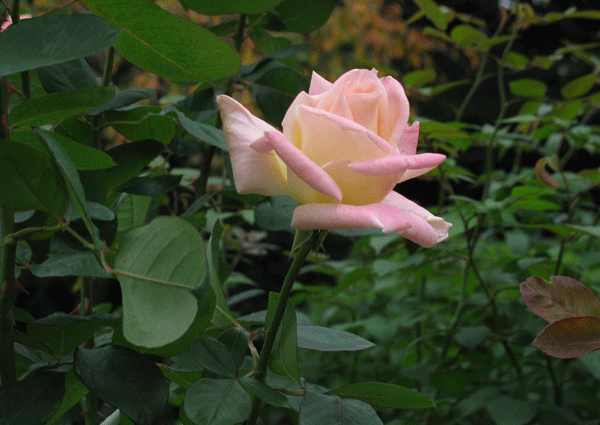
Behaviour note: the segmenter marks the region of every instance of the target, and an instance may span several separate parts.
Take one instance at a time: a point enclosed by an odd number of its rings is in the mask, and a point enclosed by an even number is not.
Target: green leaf
[[[106,111],[129,106],[141,100],[150,98],[155,95],[156,91],[155,89],[141,88],[134,88],[118,91],[116,91],[115,95],[111,100],[104,104],[85,112],[89,115],[97,115]]]
[[[161,175],[154,177],[137,177],[126,182],[114,190],[120,192],[129,193],[135,195],[156,196],[165,194],[175,189],[180,183],[183,176],[181,175]]]
[[[65,393],[59,408],[54,414],[45,424],[49,425],[53,424],[81,400],[89,391],[82,382],[78,380],[74,373],[73,369],[70,369],[65,375]]]
[[[214,225],[211,234],[208,244],[207,253],[209,274],[210,278],[210,284],[216,297],[215,317],[213,317],[213,322],[219,326],[227,326],[232,323],[230,319],[232,315],[227,306],[220,279],[218,273],[220,261],[220,251],[221,235],[223,234],[224,228],[222,224],[217,220]]]
[[[184,114],[173,106],[170,110],[169,107],[165,108],[163,112],[167,112],[171,111],[175,112],[182,126],[189,134],[202,141],[208,144],[216,147],[224,151],[228,150],[227,144],[222,130],[197,121],[195,121],[189,118]]]
[[[488,40],[484,34],[470,26],[462,24],[463,25],[458,25],[453,28],[450,34],[451,39],[460,45],[466,47],[471,48],[474,46],[481,49],[485,47]]]
[[[32,147],[22,143],[10,141],[1,141],[0,146],[0,182],[0,206],[16,211],[23,211],[32,210],[45,211],[57,217],[61,217],[67,209],[68,201],[68,192],[60,171],[48,156]],[[35,174],[32,170],[36,170]]]
[[[109,155],[101,151],[74,141],[57,133],[52,133],[54,138],[60,143],[67,153],[77,170],[96,170],[109,168],[116,165]],[[11,131],[11,137],[13,140],[25,143],[45,153],[48,153],[40,138],[34,132],[22,130],[23,131]]]
[[[233,327],[226,330],[219,336],[218,340],[227,347],[228,351],[232,354],[237,368],[239,368],[243,361],[248,350],[248,341],[249,335],[247,331],[238,327]]]
[[[269,362],[269,367],[276,373],[280,375],[288,376],[297,383],[300,384],[300,379],[298,367],[297,345],[297,326],[295,310],[292,303],[288,300],[277,334]],[[266,332],[270,328],[277,302],[280,295],[272,291],[269,295],[269,299],[265,325]]]
[[[9,113],[9,122],[11,126],[28,127],[51,124],[76,114],[82,113],[89,109],[103,104],[109,101],[114,95],[114,87],[92,87],[63,92],[54,93],[44,96],[27,100],[16,105]]]
[[[581,316],[577,317],[568,317],[551,323],[543,329],[531,344],[531,346],[536,347],[548,355],[559,358],[574,358],[593,351],[600,350],[600,318],[593,316]]]
[[[92,251],[86,251],[66,250],[68,251],[51,255],[47,260],[40,264],[31,264],[31,270],[32,274],[37,277],[62,276],[82,276],[95,277],[107,279],[113,278],[112,275],[102,268]]]
[[[160,216],[147,225],[131,231],[122,237],[115,261],[115,269],[122,289],[123,305],[123,335],[130,342],[141,347],[154,348],[165,346],[185,336],[190,339],[190,331],[202,329],[208,324],[214,303],[208,283],[203,278],[205,271],[205,254],[202,240],[196,229],[184,220],[176,217]],[[192,293],[193,289],[199,292],[199,299]]]
[[[284,195],[282,196],[272,196],[269,200],[258,205],[255,211],[256,225],[265,230],[287,230],[292,231],[291,224],[291,220],[293,212],[297,206],[297,204],[290,196]]]
[[[76,116],[63,120],[54,127],[54,133],[59,134],[88,147],[93,147],[94,143],[91,132],[91,123],[82,116]]]
[[[240,385],[236,379],[216,379],[204,378],[199,381],[190,387],[185,396],[183,406],[185,412],[194,424],[203,425],[203,424],[218,425],[232,425],[239,422],[243,422],[249,415],[251,408],[251,397]]]
[[[330,391],[326,394],[341,396],[343,398],[348,398],[357,399],[376,407],[384,407],[400,409],[436,408],[435,403],[428,397],[422,394],[404,387],[396,385],[384,383],[354,383]]]
[[[45,91],[51,93],[59,92],[91,87],[97,87],[98,83],[96,77],[88,63],[82,58],[58,64],[52,65],[36,69],[38,77]]]
[[[370,405],[359,400],[353,400],[341,399],[337,396],[322,394],[309,390],[306,390],[300,406],[299,415],[299,425],[313,425],[317,424],[338,425],[382,425],[381,421],[378,417],[376,413]]]
[[[537,414],[537,408],[536,403],[528,401],[521,401],[508,396],[501,396],[492,400],[485,405],[492,418],[497,425],[524,425],[530,422]]]
[[[76,169],[64,148],[58,143],[51,133],[38,129],[34,130],[41,138],[45,146],[57,165],[67,185],[67,189],[69,193],[69,197],[73,206],[80,215],[85,224],[88,231],[92,237],[95,247],[99,249],[98,231],[92,222],[87,204],[83,187]]]
[[[585,235],[590,235],[596,237],[600,237],[600,226],[584,226],[569,224],[554,225],[552,224],[519,224],[519,226],[525,228],[538,229],[542,229],[549,230],[561,236],[566,237],[570,237],[574,234]]]
[[[436,73],[434,69],[426,69],[414,71],[404,75],[403,80],[404,84],[411,87],[415,88],[419,88],[429,83],[433,82],[436,78]]]
[[[337,330],[319,326],[297,326],[297,344],[299,348],[321,351],[357,351],[367,349],[376,345],[367,340],[354,334],[345,331]]]
[[[17,25],[12,25],[0,34],[0,75],[7,75],[55,64],[92,55],[113,45],[119,37],[120,31],[115,29],[98,17],[80,14],[76,15],[45,17],[23,20]]]
[[[528,78],[521,79],[515,80],[509,82],[509,90],[514,94],[518,96],[522,96],[526,97],[535,98],[543,97],[547,90],[547,85],[539,80]]]
[[[491,332],[489,328],[485,326],[462,326],[459,330],[454,337],[457,342],[462,346],[472,351],[476,349],[478,345],[482,343],[488,337]]]
[[[82,0],[84,5],[123,31],[115,47],[119,53],[134,64],[147,71],[175,81],[192,82],[211,81],[230,76],[236,73],[240,64],[240,58],[235,49],[201,26],[167,12],[151,2],[144,0],[129,0],[125,3],[120,0]]]
[[[561,95],[566,99],[570,99],[582,96],[586,94],[596,83],[597,77],[594,73],[590,73],[583,76],[577,78],[571,81],[564,86],[561,90]]]
[[[595,351],[581,356],[580,355],[579,359],[590,373],[598,380],[600,380],[600,351]]]
[[[171,368],[163,364],[158,364],[162,371],[165,376],[171,381],[186,390],[190,388],[195,382],[199,381],[202,377],[202,370],[195,371],[179,370],[180,369]]]
[[[105,114],[106,119],[113,127],[118,132],[128,139],[135,141],[150,139],[157,140],[166,145],[170,143],[176,132],[176,126],[171,117],[157,114],[159,108],[148,106],[139,106],[134,108],[123,111],[108,110]]]
[[[200,336],[193,341],[191,351],[195,361],[205,369],[209,370],[217,374],[229,377],[237,377],[237,366],[233,357],[225,345],[214,339],[204,336]]]
[[[189,8],[200,14],[209,15],[244,14],[261,14],[271,9],[279,4],[283,0],[263,0],[259,1],[237,0],[222,0],[218,1],[210,0],[182,0],[181,3],[188,8]]]
[[[289,408],[289,406],[286,398],[283,394],[267,385],[251,377],[242,377],[238,380],[242,386],[254,396],[257,397],[264,402],[275,406]]]
[[[141,141],[122,144],[108,150],[106,152],[118,166],[107,170],[108,188],[111,191],[126,181],[134,177],[137,177],[141,169],[150,163],[150,161],[160,154],[165,148],[164,144],[150,139]]]
[[[279,66],[269,70],[252,82],[252,87],[258,106],[265,115],[266,119],[275,125],[279,126],[285,114],[295,97],[302,91],[308,91],[309,84],[309,80],[301,74],[290,68]]]
[[[275,7],[278,18],[284,23],[286,31],[304,33],[306,33],[314,31],[326,23],[338,2],[331,0],[285,0]]]
[[[66,355],[94,335],[97,325],[90,319],[75,315],[71,315],[59,312],[37,320],[29,324],[27,328],[27,333],[50,348],[59,357]]]
[[[10,425],[14,424],[23,425],[37,425],[46,423],[54,414],[59,409],[65,390],[65,374],[52,371],[44,371],[42,372],[35,372],[23,380],[9,387],[0,394],[0,421],[4,424]]]
[[[567,318],[577,316],[591,316],[600,317],[600,302],[596,296],[586,287],[576,280],[565,276],[552,276],[549,283],[539,276],[532,276],[520,285],[520,289],[523,300],[531,311],[548,322],[552,323]]]
[[[145,221],[148,210],[152,201],[151,197],[136,195],[126,195],[120,203],[117,211],[118,223],[118,227],[117,231],[120,233],[132,230],[146,224]]]
[[[447,27],[447,23],[446,19],[439,6],[432,0],[414,0],[417,5],[423,10],[430,21],[440,30],[445,31]]]
[[[74,370],[76,375],[91,392],[106,402],[116,407],[138,425],[152,425],[158,422],[166,407],[169,395],[168,382],[154,360],[137,352],[124,347],[110,345],[99,348],[91,349],[79,348],[75,351],[74,362]]]
[[[520,70],[525,69],[529,63],[530,59],[526,56],[520,53],[510,51],[506,57],[505,65],[506,64],[515,69]]]

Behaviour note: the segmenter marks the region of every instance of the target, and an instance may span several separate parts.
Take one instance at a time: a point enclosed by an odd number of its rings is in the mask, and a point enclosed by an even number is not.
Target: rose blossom
[[[9,26],[13,23],[12,18],[9,13],[6,19],[0,17],[0,23],[1,21],[0,28],[0,32],[5,30]],[[28,14],[22,14],[24,15],[20,15],[20,19],[28,19],[32,18],[32,15]]]
[[[402,86],[392,77],[377,78],[377,70],[356,69],[346,73],[332,84],[313,72],[309,93],[301,92],[292,103],[282,122],[282,133],[264,121],[252,115],[246,108],[229,96],[221,95],[217,97],[223,121],[224,131],[231,156],[235,184],[238,192],[268,195],[289,195],[300,204],[294,211],[291,224],[293,228],[305,230],[359,228],[379,228],[385,233],[395,232],[423,246],[430,247],[447,238],[451,225],[393,190],[396,184],[421,175],[433,169],[444,161],[445,155],[433,153],[416,154],[419,126],[418,121],[408,127],[409,104]]]

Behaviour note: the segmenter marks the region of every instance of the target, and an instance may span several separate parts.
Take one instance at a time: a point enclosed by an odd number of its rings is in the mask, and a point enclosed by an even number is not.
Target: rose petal
[[[379,134],[393,146],[405,151],[399,153],[412,154],[416,153],[416,150],[411,152],[402,148],[401,144],[402,140],[401,137],[407,125],[410,111],[409,103],[402,85],[398,81],[390,76],[379,79],[384,88],[387,95],[388,113],[380,118],[380,129]]]
[[[306,204],[298,206],[293,212],[291,227],[301,230],[332,229],[369,228],[379,228],[385,233],[405,231],[411,227],[410,217],[392,206],[379,203],[360,206],[341,204]]]
[[[264,136],[251,143],[250,146],[258,152],[264,153],[269,151],[274,150],[282,161],[287,165],[288,169],[292,171],[305,183],[314,189],[338,202],[342,200],[342,191],[338,186],[331,176],[330,176],[288,140],[287,140],[283,134],[276,130],[265,132]],[[290,192],[293,192],[293,187],[289,187]]]
[[[418,121],[416,121],[410,126],[406,126],[400,138],[400,142],[396,145],[396,150],[399,154],[408,155],[412,155],[416,154],[417,147],[418,143],[419,129],[420,126]]]
[[[341,94],[349,94],[355,92],[370,92],[379,88],[383,93],[385,90],[377,77],[377,70],[354,69],[345,73],[336,80],[327,90],[315,107],[324,110],[329,111],[332,105]]]
[[[376,175],[365,176],[358,173],[348,167],[349,160],[343,160],[328,163],[322,166],[323,170],[327,172],[336,182],[343,192],[343,196],[342,203],[350,205],[367,205],[381,202],[389,192],[393,190],[400,174]],[[322,199],[316,198],[310,202],[317,203],[328,203],[327,199]]]
[[[286,186],[287,174],[286,166],[275,153],[260,153],[250,147],[251,143],[264,135],[265,131],[277,131],[275,128],[251,114],[246,108],[229,96],[219,95],[217,99],[223,121],[223,128],[230,152],[236,189],[240,194],[251,193],[267,195],[289,194]]]
[[[293,138],[289,135],[299,135],[301,132],[300,124],[298,121],[298,108],[303,105],[313,107],[318,103],[319,96],[313,96],[309,95],[305,92],[300,92],[296,97],[288,109],[282,121],[283,134],[300,149],[302,144],[300,137]]]
[[[409,170],[415,172],[419,171],[423,174],[438,166],[446,159],[445,155],[433,153],[424,153],[415,155],[398,155],[382,157],[374,159],[361,161],[349,162],[348,167],[360,174],[368,176],[374,176],[404,173]]]
[[[380,122],[380,117],[385,117],[387,113],[387,106],[386,102],[382,102],[385,92],[378,85],[370,92],[351,93],[347,95],[349,107],[351,111],[353,120],[376,134],[380,134],[379,130]]]
[[[298,110],[298,121],[302,131],[296,136],[302,138],[302,150],[309,158],[317,158],[319,165],[338,160],[345,159],[352,161],[371,159],[387,155],[392,155],[396,153],[387,142],[376,134],[353,121],[316,108],[301,106]],[[283,133],[287,136],[288,131],[285,127]]]
[[[333,84],[318,74],[314,70],[312,75],[308,94],[312,96],[315,95],[319,95],[327,91]]]
[[[347,98],[342,92],[340,95],[331,106],[327,112],[340,117],[346,118],[352,121],[356,122],[354,116]]]
[[[442,218],[433,215],[429,211],[406,198],[398,193],[391,191],[384,199],[382,203],[394,206],[411,216],[411,228],[404,233],[399,233],[404,237],[418,244],[426,247],[430,247],[443,240],[448,237],[448,231],[452,224],[447,222]]]

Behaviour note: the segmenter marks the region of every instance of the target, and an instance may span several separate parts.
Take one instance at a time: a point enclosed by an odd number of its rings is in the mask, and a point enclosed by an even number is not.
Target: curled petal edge
[[[431,153],[425,153],[414,155],[397,155],[382,157],[374,159],[361,161],[356,161],[348,163],[348,167],[360,174],[370,176],[377,176],[403,173],[407,170],[417,170],[424,174],[441,164],[445,160],[446,156],[441,154]]]
[[[317,203],[313,204],[304,204],[297,207],[294,211],[291,224],[293,228],[301,230],[332,229],[375,228],[379,228],[385,233],[404,231],[410,228],[411,224],[407,217],[395,207],[379,203],[360,206],[341,204],[324,204]]]
[[[251,148],[260,153],[265,153],[273,150],[285,164],[303,181],[314,189],[340,203],[344,194],[332,177],[310,159],[300,150],[285,138],[283,134],[277,131],[266,131],[264,135],[250,144]]]

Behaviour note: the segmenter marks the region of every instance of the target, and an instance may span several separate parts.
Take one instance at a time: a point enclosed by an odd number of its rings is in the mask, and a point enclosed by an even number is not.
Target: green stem
[[[284,280],[275,309],[271,323],[267,330],[265,340],[257,363],[254,369],[254,377],[261,382],[265,381],[267,372],[267,368],[277,333],[280,325],[296,278],[307,256],[311,250],[316,244],[322,231],[314,230],[310,238],[304,244],[300,246]],[[252,405],[252,411],[245,425],[255,425],[257,420],[261,402],[257,397],[254,397]]]
[[[485,166],[485,175],[486,179],[482,197],[484,201],[487,197],[491,183],[491,179],[493,164],[493,146],[499,130],[500,124],[506,113],[507,106],[505,85],[504,84],[504,64],[515,40],[519,27],[518,22],[519,0],[515,2],[516,19],[512,35],[515,36],[507,42],[498,66],[498,86],[500,98],[500,112],[498,117],[496,120],[494,128],[486,149]]]
[[[455,121],[460,121],[468,104],[470,100],[474,94],[480,83],[482,78],[483,72],[487,63],[488,58],[490,54],[486,51],[478,69],[475,80],[466,96],[465,97],[460,107],[456,117]]]
[[[0,365],[1,391],[17,382],[14,346],[13,313],[13,307],[17,294],[15,276],[15,265],[17,240],[9,235],[13,232],[14,212],[5,208],[0,208],[0,239],[2,243],[1,247],[0,284],[1,295],[0,302]],[[8,117],[8,110],[9,96],[8,83],[5,77],[0,77],[0,143],[10,140]]]
[[[8,110],[9,96],[8,82],[4,76],[0,76],[0,140],[9,140],[10,136],[8,118]]]
[[[80,315],[84,317],[90,316],[93,312],[92,291],[92,278],[88,277],[83,277],[81,282],[80,299],[80,308],[79,306]],[[96,396],[90,393],[84,397],[84,409],[85,425],[98,425],[100,422],[100,418],[98,412],[98,400]],[[90,349],[95,347],[95,338],[93,336],[84,343],[84,347]]]
[[[546,365],[552,384],[554,395],[555,400],[555,405],[559,406],[563,406],[562,388],[558,381],[554,372],[554,369],[552,364],[552,360],[550,356],[546,355]]]
[[[21,73],[22,87],[22,91],[25,97],[28,99],[30,98],[30,80],[29,71],[23,71]],[[20,21],[20,0],[14,0],[11,12],[12,25],[17,25]]]
[[[111,46],[108,50],[106,56],[102,78],[102,86],[107,88],[110,84],[110,79],[112,74],[112,70],[114,62],[115,52],[115,48]],[[92,135],[94,146],[97,150],[102,150],[101,135],[101,129],[100,122],[102,114],[92,116]]]
[[[213,159],[216,149],[213,145],[209,145],[205,153],[200,170],[200,176],[196,184],[197,197],[200,197],[206,194],[208,180],[212,164]],[[241,52],[241,47],[244,40],[244,32],[246,24],[246,20],[247,16],[245,14],[241,14],[239,18],[238,24],[234,38],[234,46],[237,52]],[[224,92],[224,94],[229,96],[233,93],[234,85],[234,77],[230,77],[227,81]],[[222,129],[222,120],[219,114],[217,115],[216,128]]]
[[[11,10],[11,14],[12,24],[17,24],[20,20],[20,0],[13,0],[13,5]]]
[[[1,387],[2,391],[17,382],[15,357],[14,346],[14,331],[13,326],[14,322],[13,309],[17,294],[15,275],[15,265],[17,241],[8,235],[12,232],[13,224],[13,212],[4,208],[0,209],[0,231],[2,239],[0,272],[2,293],[0,311],[1,322],[0,335],[0,341]]]

